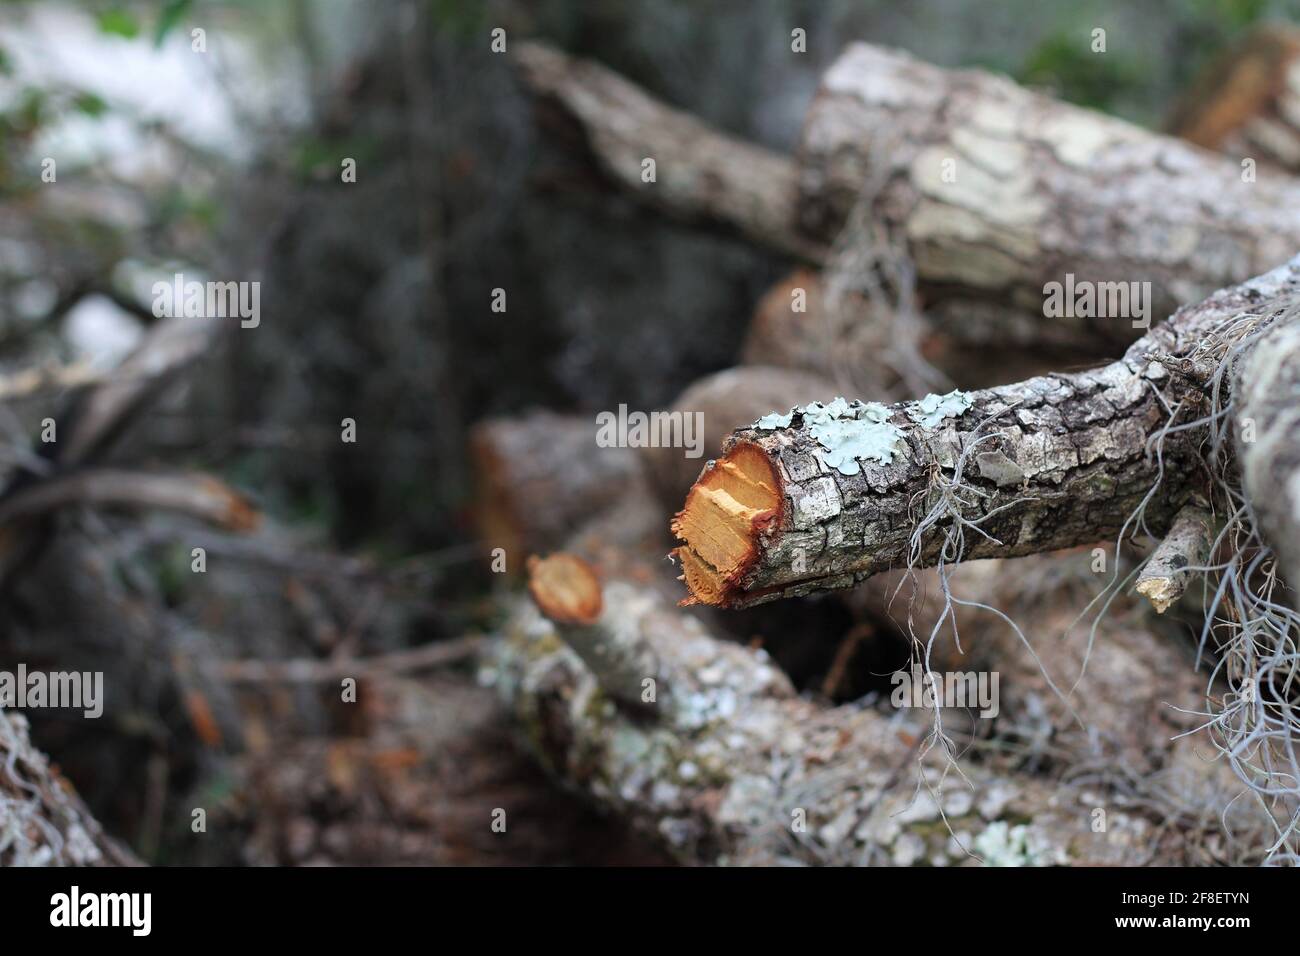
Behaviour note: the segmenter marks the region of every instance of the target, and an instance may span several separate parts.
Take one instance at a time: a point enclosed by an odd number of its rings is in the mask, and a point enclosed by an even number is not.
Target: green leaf
[[[101,32],[108,35],[132,39],[138,36],[140,31],[139,23],[131,13],[119,7],[115,7],[106,10],[98,16],[98,27]]]
[[[154,39],[155,47],[160,47],[168,35],[179,23],[186,14],[192,4],[190,0],[168,0],[160,15],[155,31]]]
[[[83,92],[76,95],[72,104],[74,109],[90,117],[97,118],[101,116],[106,112],[108,105],[103,99],[94,93]]]

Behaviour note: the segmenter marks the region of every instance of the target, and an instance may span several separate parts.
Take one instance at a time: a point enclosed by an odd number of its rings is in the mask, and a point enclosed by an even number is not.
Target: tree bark
[[[1106,540],[1139,527],[1131,518],[1142,505],[1140,528],[1162,535],[1191,492],[1203,489],[1206,476],[1197,446],[1207,429],[1199,427],[1163,434],[1170,422],[1191,422],[1205,412],[1206,400],[1197,371],[1226,356],[1234,342],[1215,339],[1229,321],[1247,314],[1259,316],[1258,328],[1290,315],[1289,305],[1300,292],[1299,256],[1287,265],[1186,307],[1130,347],[1124,358],[1098,370],[1049,375],[1008,386],[891,406],[838,403],[808,406],[740,430],[728,440],[724,456],[694,485],[672,527],[683,544],[675,550],[693,602],[738,608],[786,597],[845,587],[888,568],[1024,555]]]
[[[810,238],[825,239],[839,232],[856,202],[868,203],[872,216],[888,223],[909,244],[930,317],[974,340],[1048,342],[1082,347],[1125,344],[1137,336],[1127,315],[1044,317],[1045,286],[1071,275],[1090,282],[1149,282],[1152,316],[1275,266],[1300,249],[1300,182],[1244,179],[1236,162],[1114,119],[1028,92],[1005,79],[978,71],[946,71],[894,51],[854,43],[827,72],[806,120],[800,151],[801,221]],[[1004,313],[1008,305],[1019,311],[1019,322]]]
[[[497,686],[522,727],[526,740],[552,772],[640,830],[651,833],[682,863],[788,863],[964,865],[982,861],[1007,865],[1180,863],[1220,824],[1217,817],[1183,820],[1175,807],[1122,805],[1093,791],[1060,789],[1054,782],[959,759],[945,771],[936,751],[922,752],[932,712],[919,709],[889,713],[862,707],[821,708],[800,697],[764,653],[713,639],[697,620],[673,608],[651,588],[618,579],[604,583],[602,609],[594,620],[548,620],[529,602],[518,604],[495,656]],[[583,664],[594,641],[603,642],[613,659],[649,661],[640,677],[652,679],[655,695],[648,712],[621,706],[593,669]],[[1230,807],[1233,785],[1212,769],[1199,773],[1205,806]],[[1092,828],[1098,806],[1107,811],[1105,832]],[[1190,768],[1178,761],[1168,767],[1185,781]],[[585,653],[571,646],[576,627]]]

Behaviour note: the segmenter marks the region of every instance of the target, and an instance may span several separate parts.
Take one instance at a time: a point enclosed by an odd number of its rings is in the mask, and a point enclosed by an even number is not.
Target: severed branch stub
[[[1183,595],[1190,577],[1189,567],[1204,566],[1208,556],[1213,525],[1211,514],[1202,502],[1190,502],[1179,511],[1170,530],[1152,554],[1139,574],[1135,590],[1150,601],[1157,613],[1162,614]]]
[[[1107,540],[1138,529],[1162,536],[1190,495],[1203,491],[1208,477],[1198,445],[1207,436],[1205,382],[1171,372],[1152,357],[1227,356],[1236,343],[1227,330],[1248,316],[1256,331],[1286,315],[1300,288],[1299,257],[1277,269],[1184,308],[1131,346],[1123,359],[1099,369],[1038,377],[1008,386],[887,405],[836,400],[767,416],[728,438],[723,455],[694,485],[671,527],[682,543],[675,551],[693,602],[734,608],[851,585],[883,570],[991,557],[1014,557]],[[1253,343],[1238,358],[1251,356]]]
[[[601,582],[593,568],[584,559],[560,552],[547,558],[529,557],[527,564],[529,592],[541,613],[554,624],[558,634],[578,655],[592,672],[603,691],[619,703],[644,711],[654,702],[657,691],[648,698],[645,693],[647,680],[654,687],[660,675],[654,653],[635,630],[618,626],[617,611],[607,617]]]

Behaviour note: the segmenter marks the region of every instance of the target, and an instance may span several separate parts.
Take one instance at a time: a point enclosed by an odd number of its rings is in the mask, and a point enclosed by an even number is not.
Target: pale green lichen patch
[[[760,418],[753,424],[755,428],[763,430],[773,430],[787,427],[791,424],[794,408],[791,412],[783,414],[775,412],[771,413]]]
[[[876,461],[887,465],[902,448],[902,431],[889,422],[874,422],[867,420],[836,420],[811,428],[812,433],[822,447],[819,451],[823,463],[845,475],[857,475],[860,470],[859,459]]]
[[[903,432],[888,420],[891,413],[888,407],[877,403],[846,402],[841,396],[828,404],[812,403],[801,410],[810,433],[820,446],[819,455],[826,466],[846,475],[857,475],[860,470],[859,460],[873,460],[886,465],[903,449]]]
[[[893,413],[889,407],[876,402],[849,402],[840,396],[826,403],[816,402],[794,408],[785,416],[776,411],[754,422],[754,427],[770,431],[777,428],[787,428],[796,415],[800,415],[809,432],[819,446],[818,453],[823,463],[844,475],[856,475],[862,468],[859,459],[888,464],[904,449],[904,433],[888,419]],[[938,414],[940,419],[969,407],[970,401],[961,393],[955,392],[942,398],[932,395],[936,404],[927,408],[928,414]],[[957,406],[964,400],[966,405]]]
[[[957,389],[944,395],[930,394],[908,407],[908,415],[914,421],[927,428],[935,428],[946,418],[961,414],[971,407],[972,401],[968,394]]]

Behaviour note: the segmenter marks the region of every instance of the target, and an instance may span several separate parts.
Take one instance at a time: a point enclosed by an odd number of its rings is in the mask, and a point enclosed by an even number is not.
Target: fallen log
[[[900,710],[892,714],[857,706],[823,709],[800,697],[764,654],[714,639],[697,620],[671,607],[655,591],[624,581],[599,582],[580,560],[566,555],[533,581],[533,593],[545,607],[568,609],[547,619],[528,601],[517,605],[494,658],[496,684],[523,729],[526,740],[552,772],[643,832],[651,833],[677,860],[688,863],[811,863],[961,865],[978,862],[1025,865],[1187,862],[1206,841],[1192,829],[1218,827],[1217,819],[1189,824],[1151,804],[1130,809],[1110,802],[1097,788],[1061,788],[1052,782],[950,757],[928,737],[928,710]],[[647,661],[641,681],[641,708],[628,708],[584,662],[596,641],[614,659]],[[1222,777],[1203,780],[1207,805],[1230,812],[1233,789]],[[569,644],[577,627],[588,652],[580,654]],[[1106,826],[1095,828],[1100,808]],[[618,673],[620,688],[631,675]]]
[[[931,319],[976,339],[1114,346],[1131,342],[1142,322],[1283,262],[1300,247],[1300,221],[1290,212],[1300,204],[1300,183],[1284,180],[1244,181],[1239,164],[1172,138],[1023,90],[1007,79],[981,72],[943,70],[894,51],[854,43],[827,72],[806,120],[800,149],[801,223],[811,238],[835,236],[860,202],[899,232],[911,251]],[[1060,283],[1066,297],[1060,314],[1044,314],[1051,283]],[[1014,306],[1023,321],[1012,321],[1005,306]],[[1086,301],[1085,288],[1103,301]]]
[[[802,240],[805,262],[825,264],[832,242],[873,246],[879,239],[869,231],[840,235],[856,203],[868,205],[862,220],[886,226],[913,255],[927,318],[959,342],[1079,349],[1094,355],[1112,354],[1139,336],[1150,319],[1283,261],[1300,247],[1300,226],[1288,212],[1300,203],[1300,184],[1288,181],[1244,181],[1238,163],[1174,139],[1024,90],[1003,78],[980,72],[942,70],[898,53],[855,43],[828,72],[806,120],[798,163],[768,154],[762,162],[747,162],[747,145],[720,135],[655,100],[604,68],[534,44],[521,54],[524,81],[576,125],[603,167],[641,199],[680,218],[721,222],[769,248],[788,251]],[[671,153],[677,181],[642,183],[640,160]],[[1050,283],[1060,283],[1064,299],[1060,314],[1044,315]],[[756,190],[746,178],[751,169],[773,171]],[[623,123],[616,109],[631,103],[638,121]],[[792,203],[786,184],[794,170],[800,196]],[[701,157],[691,144],[708,143]]]
[[[1300,591],[1300,327],[1294,323],[1267,330],[1243,363],[1236,391],[1238,397],[1235,436],[1246,496],[1254,510],[1265,541],[1279,555],[1281,573],[1294,591]]]
[[[676,550],[690,594],[686,601],[740,608],[789,596],[846,587],[889,568],[951,564],[976,558],[1018,556],[1107,540],[1139,528],[1163,535],[1188,496],[1208,483],[1197,446],[1209,430],[1194,423],[1207,406],[1205,368],[1214,369],[1238,343],[1222,332],[1232,321],[1252,333],[1290,319],[1290,305],[1300,290],[1299,257],[1284,266],[1183,309],[1131,346],[1124,358],[1103,368],[1070,374],[1054,374],[1007,386],[887,406],[838,400],[767,416],[730,437],[723,456],[693,487],[671,527],[682,543]]]

